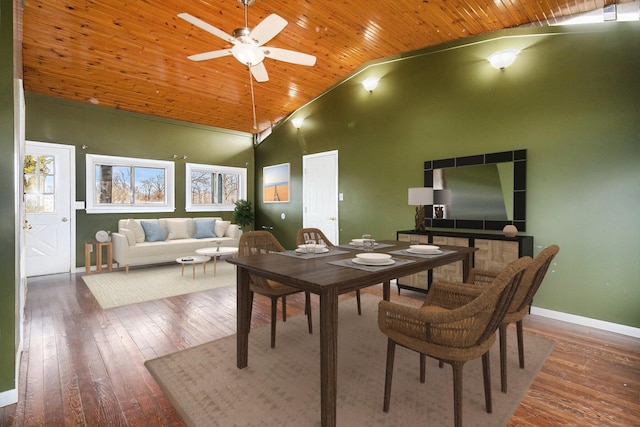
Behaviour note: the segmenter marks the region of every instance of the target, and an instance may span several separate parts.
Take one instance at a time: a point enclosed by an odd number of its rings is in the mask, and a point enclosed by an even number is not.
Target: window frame
[[[210,173],[230,173],[239,175],[239,189],[238,199],[246,199],[247,195],[247,168],[191,163],[185,163],[185,211],[190,212],[218,212],[233,211],[235,208],[235,204],[200,204],[194,205],[192,202],[192,184],[191,177],[193,171],[202,171]]]
[[[85,209],[88,214],[105,213],[138,213],[171,212],[175,212],[175,163],[170,161],[102,155],[86,154],[86,204]],[[95,203],[96,190],[95,175],[95,167],[99,165],[133,167],[164,169],[166,182],[165,191],[165,202],[161,204],[146,205],[140,204],[116,204],[104,205]]]

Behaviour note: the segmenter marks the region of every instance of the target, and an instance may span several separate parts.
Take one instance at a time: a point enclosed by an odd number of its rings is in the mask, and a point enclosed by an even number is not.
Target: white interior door
[[[75,148],[68,146],[27,141],[25,151],[24,184],[24,203],[28,225],[25,238],[25,268],[28,277],[42,275],[70,272],[72,267],[71,244],[72,240],[71,191],[73,187],[71,167]]]
[[[310,155],[303,156],[303,227],[313,227],[321,229],[329,240],[335,244],[339,244],[338,197],[338,151],[331,151]]]

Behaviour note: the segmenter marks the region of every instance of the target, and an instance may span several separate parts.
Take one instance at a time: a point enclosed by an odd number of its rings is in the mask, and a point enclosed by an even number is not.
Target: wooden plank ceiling
[[[254,83],[257,126],[254,125],[248,68],[230,56],[199,62],[187,60],[188,55],[232,47],[228,43],[177,17],[178,13],[187,12],[228,33],[244,25],[244,6],[236,0],[151,1],[146,0],[25,0],[23,12],[23,58],[25,91],[146,114],[252,133],[258,133],[273,125],[335,84],[368,61],[486,32],[528,24],[545,25],[559,18],[601,8],[610,0],[257,0],[248,9],[248,25],[252,28],[269,15],[275,13],[288,21],[288,26],[266,45],[308,53],[317,56],[316,66],[306,67],[265,58],[269,82]]]

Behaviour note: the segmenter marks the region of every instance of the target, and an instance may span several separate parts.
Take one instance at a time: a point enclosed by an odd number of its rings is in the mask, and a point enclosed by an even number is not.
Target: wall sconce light
[[[371,92],[377,87],[379,80],[379,78],[373,77],[369,77],[362,82],[363,87],[368,91]]]
[[[500,70],[503,70],[512,64],[515,60],[520,51],[515,49],[508,49],[506,50],[498,51],[489,56],[488,60],[493,67]]]
[[[295,117],[297,118],[292,119],[291,123],[296,129],[300,129],[304,121],[304,118],[300,117]]]
[[[416,188],[408,188],[408,204],[411,205],[416,206],[415,221],[415,231],[425,231],[425,218],[424,205],[433,205],[433,196],[434,198],[433,188],[427,187],[420,187]]]

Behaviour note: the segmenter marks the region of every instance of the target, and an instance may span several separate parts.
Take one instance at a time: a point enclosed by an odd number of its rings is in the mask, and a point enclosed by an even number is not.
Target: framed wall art
[[[278,203],[289,202],[290,168],[290,163],[285,163],[283,164],[263,167],[263,199],[264,203]]]

